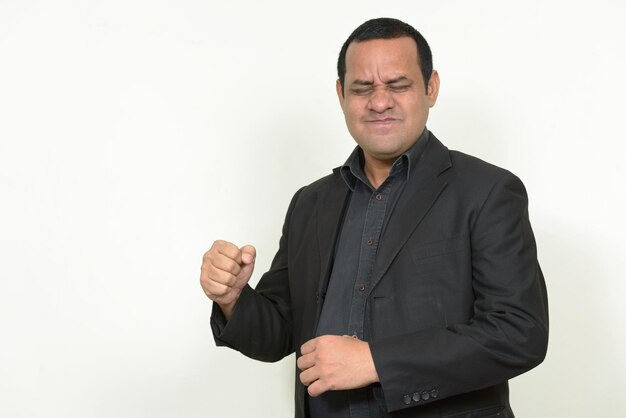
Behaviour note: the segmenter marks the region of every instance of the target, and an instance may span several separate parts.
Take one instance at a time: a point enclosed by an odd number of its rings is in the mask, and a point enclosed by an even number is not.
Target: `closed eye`
[[[370,93],[373,89],[373,87],[371,86],[366,86],[368,87],[351,88],[351,92],[356,95],[364,95]]]
[[[389,89],[394,92],[403,92],[408,90],[411,86],[411,84],[395,84],[389,86]]]

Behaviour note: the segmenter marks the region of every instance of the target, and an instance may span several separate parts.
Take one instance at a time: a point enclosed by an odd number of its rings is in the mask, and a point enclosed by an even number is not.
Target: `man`
[[[256,256],[254,247],[216,241],[203,258],[200,282],[207,296],[214,301],[212,327],[217,344],[231,347],[254,359],[276,361],[296,350],[298,374],[296,381],[296,417],[513,417],[508,398],[507,380],[538,365],[546,354],[548,327],[546,292],[527,211],[527,197],[522,183],[511,173],[459,152],[449,151],[426,128],[427,114],[436,101],[440,83],[427,42],[414,28],[400,21],[386,18],[367,21],[352,33],[340,51],[336,89],[348,129],[358,145],[345,164],[331,174],[297,191],[289,206],[278,251],[268,272],[263,275],[254,291],[248,284]]]

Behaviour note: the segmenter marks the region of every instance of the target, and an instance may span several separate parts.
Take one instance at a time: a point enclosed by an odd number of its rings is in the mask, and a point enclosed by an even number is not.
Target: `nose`
[[[378,113],[382,113],[394,106],[394,101],[392,96],[388,90],[379,88],[374,91],[370,97],[369,102],[369,106],[370,110]]]

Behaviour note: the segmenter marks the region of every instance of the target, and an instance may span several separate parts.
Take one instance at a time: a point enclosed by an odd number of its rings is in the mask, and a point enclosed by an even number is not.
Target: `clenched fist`
[[[220,306],[226,318],[229,319],[241,292],[250,279],[253,271],[256,254],[256,250],[251,244],[240,248],[229,242],[219,240],[214,242],[211,249],[204,254],[201,268],[200,283],[206,295]]]

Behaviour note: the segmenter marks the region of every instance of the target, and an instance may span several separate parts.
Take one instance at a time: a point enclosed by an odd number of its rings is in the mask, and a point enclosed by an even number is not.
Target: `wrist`
[[[369,362],[369,379],[371,383],[376,383],[380,382],[380,379],[377,372],[373,358],[370,347],[369,343],[366,342]]]
[[[234,310],[234,308],[236,301],[232,301],[234,302],[226,303],[222,303],[216,302],[218,305],[224,316],[227,322],[231,317]]]

